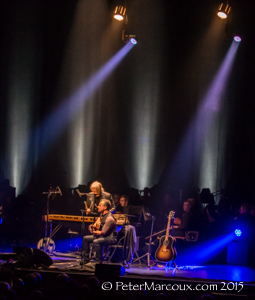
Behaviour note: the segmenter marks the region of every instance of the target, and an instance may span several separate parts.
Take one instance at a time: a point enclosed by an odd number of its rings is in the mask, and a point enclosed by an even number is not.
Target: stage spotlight
[[[240,229],[236,229],[235,231],[235,235],[238,237],[240,237],[242,235],[242,231]]]
[[[126,44],[130,42],[134,45],[138,44],[137,43],[137,39],[136,35],[125,35],[124,40],[123,40]]]
[[[136,38],[132,38],[131,37],[130,42],[135,45],[137,44],[137,42]]]
[[[236,35],[237,36],[233,36],[235,37],[233,38],[235,42],[239,43],[240,41],[241,43],[241,37]]]
[[[225,19],[227,18],[229,13],[230,13],[231,8],[227,2],[227,4],[221,3],[218,8],[217,14],[221,19]]]
[[[129,41],[130,42],[134,45],[138,44],[137,43],[137,36],[135,35],[129,34],[125,34],[125,30],[123,30],[122,35],[122,40],[126,45]]]
[[[119,21],[120,21],[124,20],[126,13],[126,8],[125,8],[122,6],[116,6],[114,11],[114,15],[113,18]]]

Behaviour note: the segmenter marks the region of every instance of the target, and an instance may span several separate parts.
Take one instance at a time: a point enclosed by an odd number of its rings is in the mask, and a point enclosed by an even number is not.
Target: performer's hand
[[[97,231],[99,230],[95,231],[92,233],[96,236],[100,236],[101,235],[101,231]]]
[[[92,228],[92,225],[93,224],[89,225],[89,226],[88,228],[91,234],[93,232]]]
[[[92,209],[87,209],[86,212],[86,214],[90,214],[91,210]]]

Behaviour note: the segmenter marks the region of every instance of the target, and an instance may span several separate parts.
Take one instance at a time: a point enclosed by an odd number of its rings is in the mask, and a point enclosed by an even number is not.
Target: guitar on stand
[[[161,237],[159,241],[159,246],[155,253],[155,259],[160,262],[166,263],[170,263],[172,260],[176,269],[177,267],[174,261],[176,259],[177,253],[175,247],[175,242],[176,242],[175,238],[170,235],[169,235],[171,223],[172,219],[174,222],[174,218],[175,212],[171,210],[168,217],[168,221],[166,231],[166,235]],[[171,227],[172,231],[171,233],[173,236],[173,230],[174,226]]]

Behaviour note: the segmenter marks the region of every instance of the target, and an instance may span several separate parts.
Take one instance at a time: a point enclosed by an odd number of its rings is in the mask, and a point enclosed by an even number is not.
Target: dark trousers
[[[93,235],[88,235],[83,237],[83,241],[82,245],[83,255],[86,259],[87,258],[89,257],[89,244],[92,243],[96,253],[96,258],[97,260],[101,260],[102,258],[102,246],[112,245],[117,243],[117,238],[116,238],[112,236],[105,237],[101,236],[97,237]]]

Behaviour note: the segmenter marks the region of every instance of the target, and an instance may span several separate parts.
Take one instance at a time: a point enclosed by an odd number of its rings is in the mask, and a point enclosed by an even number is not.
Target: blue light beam
[[[200,169],[201,178],[200,179],[200,186],[206,186],[211,188],[214,190],[214,186],[212,187],[208,184],[208,176],[205,174],[213,174],[213,176],[209,178],[210,183],[215,181],[216,171],[211,169],[211,165],[207,163],[211,161],[211,152],[205,149],[214,149],[215,145],[218,145],[212,137],[213,136],[208,136],[209,130],[219,112],[225,90],[233,62],[235,58],[239,43],[233,42],[232,43],[225,57],[221,66],[208,90],[207,94],[204,96],[196,115],[191,123],[179,148],[173,161],[174,162],[171,168],[170,176],[174,178],[178,177],[184,186],[190,177],[190,173],[194,169],[195,164],[199,162],[201,150],[205,147],[201,160],[205,162]],[[208,146],[205,142],[205,137],[212,138],[214,146],[212,145]],[[194,149],[192,152],[190,148]],[[209,167],[209,170],[205,169]]]
[[[216,239],[209,242],[209,244],[201,246],[200,244],[200,248],[202,249],[198,254],[200,262],[202,262],[208,260],[212,257],[218,254],[222,249],[236,238],[235,234],[233,233],[231,233],[227,235]]]
[[[76,91],[62,104],[39,126],[35,130],[34,135],[35,137],[42,136],[43,144],[41,147],[41,154],[44,154],[57,137],[60,136],[64,129],[67,125],[72,119],[76,113],[80,111],[86,102],[97,90],[103,83],[109,75],[118,65],[127,54],[134,46],[130,41],[117,53],[100,69],[85,83]]]
[[[231,46],[218,72],[215,77],[203,102],[204,104],[201,111],[198,115],[197,132],[197,138],[200,142],[198,152],[201,151],[200,175],[199,186],[206,186],[213,190],[217,190],[221,181],[218,177],[220,165],[222,165],[221,158],[219,151],[219,146],[220,144],[222,154],[224,155],[225,147],[225,133],[223,124],[220,124],[219,115],[222,105],[229,77],[239,44],[240,43],[232,42]]]
[[[234,240],[236,239],[236,236],[234,232],[232,232],[208,241],[200,243],[194,247],[190,249],[185,251],[179,255],[178,259],[185,261],[185,264],[188,258],[192,258],[192,263],[197,264],[202,264],[208,262],[217,255],[228,245]]]

